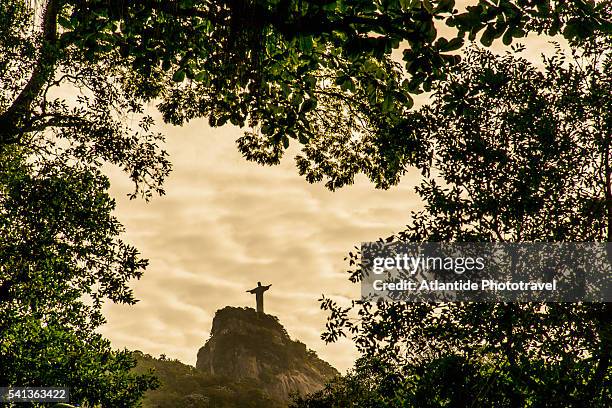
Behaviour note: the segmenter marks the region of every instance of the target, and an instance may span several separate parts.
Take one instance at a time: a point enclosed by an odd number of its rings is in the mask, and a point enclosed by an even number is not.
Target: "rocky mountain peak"
[[[326,381],[339,374],[331,365],[317,357],[315,352],[307,348],[305,344],[291,339],[286,330],[275,316],[259,313],[251,308],[226,307],[217,311],[214,318],[210,337],[204,346],[198,352],[196,368],[207,374],[226,377],[236,381],[245,380],[255,380],[267,394],[274,398],[286,401],[291,393],[307,394],[321,389]]]

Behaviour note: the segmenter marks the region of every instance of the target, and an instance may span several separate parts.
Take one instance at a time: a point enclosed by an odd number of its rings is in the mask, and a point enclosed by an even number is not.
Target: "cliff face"
[[[285,329],[273,315],[258,315],[254,309],[227,307],[216,312],[210,338],[198,352],[196,368],[207,374],[226,377],[235,380],[255,380],[267,394],[274,398],[286,401],[290,393],[307,394],[321,389],[326,381],[339,374],[337,370],[319,358],[301,342],[291,340]]]

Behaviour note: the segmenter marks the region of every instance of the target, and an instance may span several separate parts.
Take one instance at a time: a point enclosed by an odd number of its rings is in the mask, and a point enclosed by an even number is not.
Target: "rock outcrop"
[[[292,340],[276,317],[265,314],[258,314],[254,309],[246,308],[225,307],[217,312],[214,318],[210,338],[198,352],[196,368],[207,374],[225,377],[236,381],[245,380],[255,380],[270,397],[280,400],[287,401],[291,393],[307,394],[321,389],[325,382],[339,374],[331,365],[317,357],[316,353],[308,349],[302,342]]]

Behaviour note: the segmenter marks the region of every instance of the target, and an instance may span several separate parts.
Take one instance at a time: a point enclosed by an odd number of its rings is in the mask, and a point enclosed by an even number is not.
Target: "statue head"
[[[259,282],[257,282],[258,286],[262,286],[261,282],[257,281]]]

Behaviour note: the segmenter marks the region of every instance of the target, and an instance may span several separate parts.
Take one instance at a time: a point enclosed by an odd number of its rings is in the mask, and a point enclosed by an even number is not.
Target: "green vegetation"
[[[156,384],[148,375],[134,375],[129,369],[135,364],[129,353],[115,351],[95,330],[105,321],[100,311],[104,302],[135,303],[128,281],[141,277],[147,263],[134,248],[118,239],[123,227],[112,214],[114,206],[104,165],[121,167],[134,183],[133,198],[163,194],[162,184],[171,169],[159,135],[151,131],[154,121],[144,114],[145,104],[154,101],[168,123],[179,124],[205,116],[213,127],[230,123],[247,129],[237,146],[246,158],[264,164],[277,164],[290,144],[299,144],[298,171],[310,182],[324,181],[330,190],[352,183],[356,174],[363,173],[380,189],[395,185],[410,166],[420,168],[425,180],[418,190],[428,206],[398,238],[409,240],[612,240],[612,194],[610,184],[610,1],[482,0],[465,13],[455,13],[453,0],[260,0],[251,1],[177,0],[171,1],[77,0],[2,0],[0,8],[0,385],[67,385],[78,403],[114,407],[134,407],[144,391]],[[609,307],[600,305],[380,305],[375,308],[357,304],[361,320],[349,327],[345,312],[326,300],[322,306],[332,310],[328,339],[333,340],[348,328],[368,361],[383,361],[379,395],[390,404],[409,404],[407,397],[394,394],[394,385],[411,390],[437,381],[420,382],[425,367],[455,365],[496,386],[481,388],[498,406],[607,403],[611,361]],[[564,65],[558,56],[542,74],[521,60],[472,52],[473,65],[461,63],[457,53],[466,35],[488,47],[496,38],[508,45],[530,32],[564,35],[585,65]],[[420,111],[411,110],[413,94],[432,90],[437,98],[433,106]],[[440,38],[435,23],[457,27],[457,37]],[[403,49],[402,63],[392,60],[391,52]]]
[[[466,58],[435,87],[433,103],[419,111],[431,144],[432,167],[417,189],[425,204],[425,210],[413,213],[407,228],[386,241],[427,242],[531,242],[612,242],[612,75],[612,35],[594,36],[588,42],[574,43],[571,56],[559,51],[553,57],[545,59],[542,71],[515,53],[498,56],[479,48],[468,49]],[[454,407],[458,406],[499,407],[604,407],[612,405],[612,311],[609,303],[371,303],[355,302],[347,309],[326,298],[321,305],[331,312],[325,339],[333,342],[341,336],[351,336],[363,356],[354,373],[332,384],[327,390],[299,403],[299,407],[345,406],[406,407]],[[350,254],[351,279],[358,283],[363,273],[359,252]],[[352,405],[334,405],[336,401],[354,401]]]
[[[143,408],[275,408],[284,406],[279,401],[275,401],[262,392],[256,381],[247,379],[240,381],[225,377],[208,375],[192,366],[186,365],[176,360],[170,360],[163,357],[157,359],[137,351],[133,353],[137,362],[136,372],[145,373],[151,370],[162,385],[156,390],[147,391],[143,403]]]

